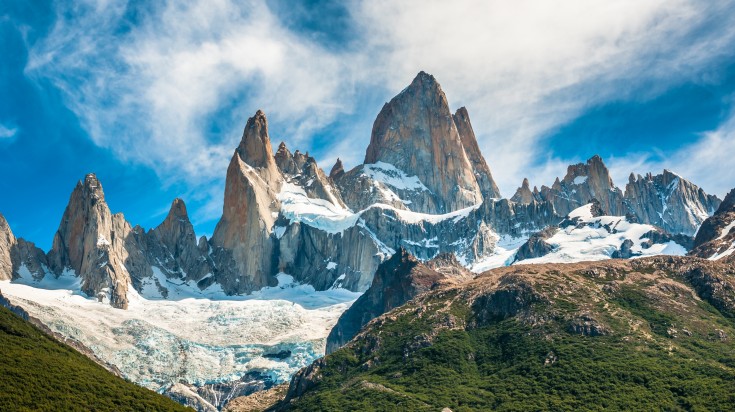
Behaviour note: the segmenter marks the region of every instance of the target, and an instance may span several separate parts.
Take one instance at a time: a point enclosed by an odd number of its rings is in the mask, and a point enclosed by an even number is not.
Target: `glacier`
[[[117,368],[123,377],[155,391],[163,392],[172,385],[181,382],[196,386],[234,381],[251,372],[257,372],[277,383],[287,381],[292,374],[324,354],[326,337],[340,316],[361,294],[338,288],[316,292],[312,286],[295,283],[292,277],[282,273],[278,275],[278,286],[265,288],[246,296],[227,296],[214,292],[208,297],[188,297],[182,285],[175,295],[175,300],[147,298],[131,289],[129,310],[118,309],[85,295],[80,291],[79,278],[71,271],[57,278],[48,275],[39,281],[25,276],[13,281],[0,281],[0,291],[14,305],[20,306],[55,333],[80,343],[88,348],[101,360]],[[274,357],[280,352],[289,354],[284,357]]]

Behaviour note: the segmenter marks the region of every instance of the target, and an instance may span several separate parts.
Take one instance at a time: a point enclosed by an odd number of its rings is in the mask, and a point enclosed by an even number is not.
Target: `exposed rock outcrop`
[[[132,231],[130,224],[125,220],[122,214],[111,214],[100,183],[94,174],[89,174],[75,186],[59,227],[54,237],[52,249],[49,253],[49,262],[53,271],[58,275],[69,268],[82,278],[81,291],[102,300],[109,300],[111,305],[118,308],[127,308],[128,302],[127,294],[130,281],[130,276],[125,266],[127,260],[145,259],[141,253],[130,254],[126,243]],[[136,266],[145,267],[144,263]]]
[[[705,220],[699,229],[694,240],[694,248],[690,253],[690,255],[717,260],[722,259],[726,261],[735,262],[735,189],[732,189],[722,202],[714,215]]]
[[[467,109],[462,107],[453,115],[453,119],[457,128],[464,150],[471,164],[480,189],[484,199],[502,198],[498,187],[492,176],[490,169],[480,150],[474,131],[472,127]]]
[[[169,213],[163,222],[147,234],[147,255],[149,263],[160,268],[168,278],[174,277],[182,281],[193,281],[198,282],[207,275],[217,273],[214,263],[209,256],[206,238],[197,244],[194,228],[189,219],[185,203],[182,199],[176,198],[172,203]],[[201,284],[201,289],[206,288],[209,284]],[[208,277],[212,282],[214,277]]]
[[[13,274],[15,270],[12,257],[12,250],[16,247],[17,241],[6,220],[2,214],[0,214],[0,280],[9,280],[13,278]]]
[[[557,214],[563,216],[575,209],[588,203],[593,199],[597,199],[606,215],[617,216],[625,215],[626,210],[623,205],[623,192],[614,185],[607,168],[601,158],[595,155],[584,163],[570,165],[563,180],[557,179],[551,187],[543,186],[540,191],[541,198],[552,203]]]
[[[544,256],[552,252],[554,250],[554,246],[545,241],[550,238],[560,229],[556,226],[552,225],[539,232],[536,233],[531,236],[528,241],[521,246],[516,253],[515,261],[519,261]]]
[[[443,91],[433,76],[420,72],[409,86],[384,106],[374,123],[370,143],[367,149],[364,163],[373,164],[381,162],[389,164],[410,176],[416,176],[420,182],[427,190],[418,192],[409,198],[411,210],[426,213],[446,213],[474,205],[482,202],[482,194],[469,159],[466,153]]]
[[[215,229],[212,239],[214,259],[218,267],[227,267],[232,276],[221,276],[220,282],[225,290],[236,293],[249,292],[265,286],[277,284],[274,277],[276,241],[271,234],[280,206],[277,196],[283,183],[283,179],[271,150],[271,146],[265,114],[259,110],[246,124],[241,141],[232,158],[227,171],[223,212],[222,217]]]
[[[370,287],[348,310],[344,312],[330,333],[327,339],[327,353],[331,353],[353,338],[358,331],[372,319],[401,305],[420,294],[457,279],[454,275],[459,275],[460,279],[467,278],[466,273],[457,267],[447,271],[454,264],[450,258],[443,256],[438,261],[425,265],[408,253],[405,249],[401,248],[393,256],[378,267]],[[444,269],[436,270],[432,269],[428,266]]]
[[[625,192],[625,202],[628,209],[636,215],[641,223],[653,224],[671,233],[693,236],[701,224],[718,208],[720,201],[716,196],[706,194],[702,189],[668,170],[664,170],[662,174],[656,175],[648,174],[644,176],[631,174]]]
[[[533,191],[531,191],[529,182],[527,178],[524,178],[521,186],[517,190],[510,200],[514,202],[526,205],[540,200],[540,195],[537,188],[535,186]]]

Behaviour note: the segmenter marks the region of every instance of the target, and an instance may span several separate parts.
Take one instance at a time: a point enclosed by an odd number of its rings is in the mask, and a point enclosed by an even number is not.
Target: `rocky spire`
[[[485,159],[482,155],[472,127],[467,109],[464,107],[460,107],[453,116],[462,144],[471,164],[484,198],[500,198],[501,195],[497,185],[493,178],[489,167]]]
[[[422,185],[428,188],[428,193],[422,193],[421,196],[430,196],[433,202],[412,202],[426,206],[418,212],[435,213],[445,213],[474,205],[482,201],[482,195],[471,165],[464,148],[445,95],[433,76],[420,72],[409,86],[384,106],[374,122],[370,143],[366,151],[365,164],[372,164],[382,162],[390,164],[409,176],[417,176]]]
[[[345,174],[345,172],[342,161],[338,158],[337,159],[337,160],[330,172],[329,177],[335,180],[339,179],[341,176]]]
[[[127,294],[130,278],[125,263],[129,256],[125,243],[131,232],[131,227],[121,214],[112,215],[106,203],[102,185],[94,174],[88,174],[83,181],[78,182],[73,192],[53,241],[53,245],[48,257],[52,268],[58,274],[67,269],[71,269],[82,278],[82,291],[101,300],[108,299],[113,306],[119,308],[127,308]]]
[[[575,209],[588,203],[593,199],[597,199],[600,203],[602,209],[607,215],[624,216],[627,209],[623,206],[623,193],[613,183],[608,170],[600,156],[595,155],[583,163],[570,165],[563,180],[556,179],[551,189],[545,186],[541,188],[541,199],[552,202],[558,215],[565,215]]]
[[[514,195],[511,199],[511,201],[522,204],[529,204],[535,201],[535,197],[534,192],[532,192],[530,188],[530,184],[527,178],[524,178],[521,187],[519,187]],[[537,193],[537,188],[534,188],[536,191]]]
[[[2,214],[0,214],[0,280],[9,280],[13,278],[13,274],[15,271],[12,255],[13,249],[16,247],[17,241],[6,220]]]
[[[637,176],[631,176],[625,190],[625,203],[629,210],[635,213],[641,223],[653,224],[673,234],[694,235],[702,222],[715,212],[720,204],[720,200],[715,196],[706,194],[701,188],[667,169],[660,174],[655,176],[648,172],[645,177]]]
[[[256,169],[266,182],[270,183],[274,182],[280,178],[280,174],[277,167],[272,151],[271,141],[268,132],[268,124],[265,114],[259,109],[253,117],[249,118],[245,127],[241,141],[236,151],[242,162]]]
[[[249,292],[275,283],[273,276],[275,244],[271,234],[280,206],[277,195],[283,182],[283,177],[271,152],[266,117],[260,109],[247,123],[242,140],[231,160],[226,176],[225,193],[222,218],[218,223],[212,238],[212,244],[219,248],[216,252],[219,267],[227,265],[232,267],[233,274],[222,278],[221,282],[226,291],[233,293]],[[285,144],[281,156],[286,155]]]
[[[172,203],[168,214],[165,220],[157,227],[153,231],[156,237],[168,250],[174,258],[178,259],[185,255],[197,250],[197,241],[193,226],[189,219],[185,203],[182,199],[176,198]]]

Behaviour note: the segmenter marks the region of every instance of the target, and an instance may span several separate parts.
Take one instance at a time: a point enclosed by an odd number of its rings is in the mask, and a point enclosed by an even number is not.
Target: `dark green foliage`
[[[115,376],[72,348],[56,341],[3,307],[0,307],[0,411],[167,411],[190,410],[165,397]]]
[[[439,411],[446,406],[455,412],[481,410],[525,411],[544,410],[617,410],[722,411],[735,410],[735,347],[731,340],[721,340],[709,332],[722,327],[733,337],[732,320],[707,303],[692,303],[689,318],[661,310],[645,293],[645,285],[625,286],[610,297],[609,302],[654,333],[650,338],[631,332],[629,322],[609,320],[615,330],[610,335],[590,337],[567,332],[563,320],[553,320],[541,326],[530,326],[517,318],[498,320],[477,328],[436,328],[436,322],[443,316],[420,316],[410,309],[372,329],[379,342],[377,349],[371,339],[341,349],[329,357],[321,380],[316,387],[291,405],[291,410]],[[573,311],[577,304],[560,298],[544,309],[558,313]],[[451,314],[469,319],[471,311],[454,301],[449,310]],[[673,339],[667,330],[686,327],[695,332]],[[444,305],[436,304],[423,308],[429,312],[436,311]]]

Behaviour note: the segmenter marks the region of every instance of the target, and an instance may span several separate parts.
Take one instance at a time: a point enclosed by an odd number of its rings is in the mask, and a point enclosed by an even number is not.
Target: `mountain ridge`
[[[601,157],[594,155],[584,163],[570,165],[564,178],[532,191],[527,178],[511,199],[502,198],[488,166],[479,149],[466,107],[451,113],[445,93],[434,77],[421,71],[406,89],[384,105],[374,124],[364,163],[346,172],[338,159],[328,176],[308,153],[292,152],[281,142],[274,155],[266,115],[261,109],[248,119],[227,170],[223,212],[211,239],[200,237],[198,243],[182,199],[174,200],[165,221],[148,232],[127,222],[122,214],[112,214],[105,201],[101,183],[92,173],[75,186],[48,255],[22,239],[15,239],[6,223],[1,229],[11,234],[0,240],[0,265],[4,278],[56,276],[70,270],[82,279],[83,292],[125,309],[130,287],[150,298],[168,297],[170,280],[187,284],[194,294],[223,293],[229,295],[248,293],[277,284],[276,273],[291,273],[296,281],[313,285],[318,291],[340,286],[354,291],[367,291],[379,265],[402,247],[424,262],[443,253],[453,254],[465,266],[509,264],[513,259],[504,259],[504,238],[524,239],[562,221],[574,209],[596,200],[606,215],[627,216],[633,221],[655,225],[675,235],[693,236],[698,226],[718,208],[720,200],[666,169],[662,175],[632,176],[624,192],[615,186]]]

